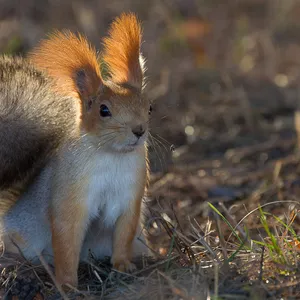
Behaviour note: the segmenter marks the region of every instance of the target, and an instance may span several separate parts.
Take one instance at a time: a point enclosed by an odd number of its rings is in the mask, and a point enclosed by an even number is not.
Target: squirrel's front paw
[[[137,269],[136,268],[135,264],[134,264],[128,259],[112,259],[111,264],[112,262],[113,269],[114,269],[121,272],[130,273]]]

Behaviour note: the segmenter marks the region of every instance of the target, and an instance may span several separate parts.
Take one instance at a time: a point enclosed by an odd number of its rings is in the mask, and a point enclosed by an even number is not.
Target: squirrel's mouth
[[[137,141],[127,144],[121,147],[120,151],[126,153],[131,152],[135,150],[144,144],[145,141],[141,139],[138,139]]]
[[[133,144],[129,144],[123,147],[122,150],[122,151],[128,153],[126,152],[131,152],[138,148],[141,144],[137,142]]]
[[[125,153],[131,152],[136,150],[137,149],[138,149],[144,145],[147,139],[147,135],[146,134],[142,136],[142,137],[134,139],[131,138],[126,141],[119,142],[115,143],[112,144],[112,148],[118,152]]]

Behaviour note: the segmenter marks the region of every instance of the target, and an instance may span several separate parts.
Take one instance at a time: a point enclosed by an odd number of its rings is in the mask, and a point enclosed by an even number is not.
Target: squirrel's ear
[[[101,56],[103,69],[107,78],[103,75],[103,79],[107,79],[117,85],[128,85],[136,88],[141,89],[143,84],[144,62],[140,52],[142,34],[142,30],[139,22],[136,16],[132,13],[126,14],[124,13],[113,22],[109,31],[109,36],[103,39],[103,44],[104,48]]]
[[[79,35],[77,36],[69,31],[67,32],[56,32],[47,39],[42,41],[29,55],[29,59],[32,61],[36,68],[46,72],[55,82],[55,86],[58,92],[63,94],[75,96],[85,101],[90,97],[96,94],[99,88],[102,83],[99,66],[95,49],[93,48],[83,36]]]

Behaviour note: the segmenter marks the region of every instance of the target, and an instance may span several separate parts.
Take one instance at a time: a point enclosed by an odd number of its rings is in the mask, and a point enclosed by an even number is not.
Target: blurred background
[[[207,215],[204,203],[208,200],[221,206],[237,203],[231,211],[236,219],[243,217],[248,209],[257,207],[258,203],[287,199],[298,200],[300,186],[297,129],[300,125],[300,119],[297,110],[300,92],[300,0],[133,0],[0,0],[0,53],[25,55],[45,35],[55,29],[67,29],[84,33],[97,49],[101,50],[101,39],[106,33],[110,22],[121,13],[131,11],[137,13],[143,24],[144,31],[142,51],[147,60],[147,70],[148,83],[146,91],[154,106],[152,121],[152,136],[149,141],[152,172],[150,194],[155,201],[152,205],[165,213],[164,218],[174,219],[174,211],[182,227],[190,226],[186,216],[202,221]],[[153,235],[163,239],[157,230],[157,225],[153,223]],[[272,205],[272,210],[279,211],[284,205]]]

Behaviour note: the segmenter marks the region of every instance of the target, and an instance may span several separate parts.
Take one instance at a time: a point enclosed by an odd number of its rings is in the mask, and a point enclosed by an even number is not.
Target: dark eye
[[[150,105],[149,110],[149,116],[151,114],[153,109],[152,110],[152,105]]]
[[[100,107],[100,115],[103,117],[110,117],[111,115],[111,113],[106,105],[102,104]]]

